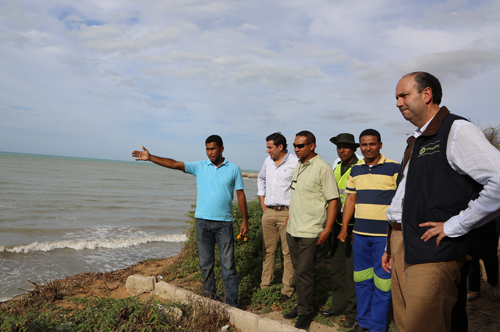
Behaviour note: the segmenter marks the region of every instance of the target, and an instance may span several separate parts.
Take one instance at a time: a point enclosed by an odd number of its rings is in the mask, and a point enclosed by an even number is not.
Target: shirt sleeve
[[[184,162],[185,170],[184,172],[188,174],[191,174],[195,176],[197,175],[197,171],[199,166],[201,162],[199,161],[197,162]]]
[[[354,182],[352,175],[352,171],[351,169],[351,174],[349,176],[347,185],[345,190],[348,195],[350,193],[355,194],[356,192],[356,190]]]
[[[267,159],[266,159],[258,175],[257,184],[258,190],[257,195],[260,196],[265,196],[266,194],[266,169]]]
[[[323,194],[325,198],[327,201],[338,198],[339,196],[337,185],[335,179],[334,171],[333,170],[328,163],[325,163],[325,166],[322,171],[323,183]]]
[[[490,144],[484,136],[481,130],[471,123],[464,120],[456,120],[452,126],[448,140],[447,153],[448,160],[452,168],[460,174],[465,174],[484,186],[478,198],[469,202],[468,207],[444,223],[444,231],[447,236],[453,238],[466,234],[471,230],[481,226],[500,215],[500,151]]]

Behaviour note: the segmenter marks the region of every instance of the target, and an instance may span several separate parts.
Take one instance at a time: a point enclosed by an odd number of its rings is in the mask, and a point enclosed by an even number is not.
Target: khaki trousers
[[[393,228],[391,238],[391,249],[392,269],[391,282],[392,296],[394,320],[399,332],[405,332],[405,325],[406,305],[405,301],[406,287],[406,279],[404,259],[404,249],[402,231],[394,230]]]
[[[278,242],[281,240],[282,253],[284,258],[283,265],[283,275],[282,280],[284,287],[282,293],[291,297],[294,290],[291,285],[293,281],[294,271],[290,255],[286,237],[286,222],[289,212],[287,211],[277,211],[268,208],[264,212],[262,220],[263,240],[264,244],[263,253],[263,268],[260,287],[262,288],[269,287],[274,278],[275,260],[276,253],[278,246]]]
[[[405,332],[438,331],[451,331],[452,310],[457,301],[457,286],[460,281],[463,261],[450,261],[448,262],[427,263],[419,264],[405,264],[405,269],[407,284],[405,300],[406,305]]]

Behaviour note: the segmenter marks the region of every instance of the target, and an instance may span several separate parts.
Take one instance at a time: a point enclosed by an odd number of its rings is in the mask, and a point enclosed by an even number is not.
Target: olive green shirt
[[[325,161],[323,161],[318,153],[316,156],[302,164],[300,160],[294,170],[292,180],[292,185],[289,215],[289,220],[287,228],[287,232],[294,237],[313,238],[317,237],[319,233],[323,231],[326,222],[327,216],[328,201],[339,197],[338,191],[333,170],[330,164]]]

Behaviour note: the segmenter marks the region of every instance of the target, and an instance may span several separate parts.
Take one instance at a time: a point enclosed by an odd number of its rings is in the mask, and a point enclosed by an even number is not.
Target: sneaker
[[[311,324],[312,320],[311,316],[307,314],[301,314],[300,316],[299,314],[297,321],[295,325],[295,328],[302,329],[306,330],[305,329],[309,328],[310,324]]]
[[[297,308],[294,309],[290,312],[284,315],[283,316],[284,319],[292,319],[297,317],[298,315]]]

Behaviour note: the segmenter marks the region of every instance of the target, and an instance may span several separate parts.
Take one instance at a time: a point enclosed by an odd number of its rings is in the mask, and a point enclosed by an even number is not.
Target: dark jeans
[[[299,315],[305,314],[309,315],[313,312],[313,308],[312,304],[313,300],[314,280],[314,261],[317,245],[316,246],[317,238],[304,238],[294,237],[287,233],[287,241],[292,262],[296,275],[295,283],[297,296],[297,310]]]
[[[234,257],[234,247],[233,226],[232,222],[213,221],[197,218],[197,241],[200,266],[203,282],[203,296],[215,299],[217,291],[214,273],[214,269],[215,243],[217,243],[221,262],[222,271],[222,275],[225,291],[225,303],[233,307],[238,307],[238,275],[236,269]]]

